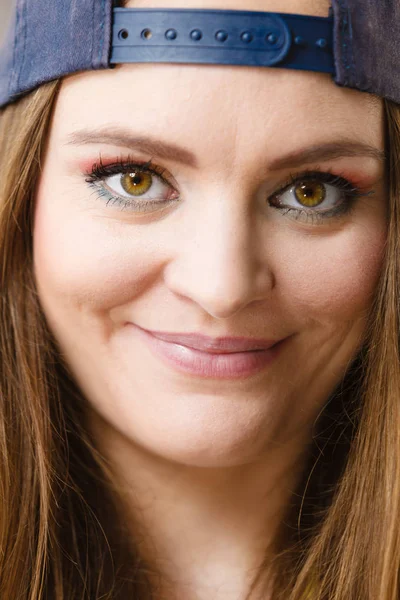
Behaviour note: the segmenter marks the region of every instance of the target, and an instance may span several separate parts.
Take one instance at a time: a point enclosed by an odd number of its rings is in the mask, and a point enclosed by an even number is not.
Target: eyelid
[[[337,187],[348,187],[348,193],[356,195],[368,195],[375,192],[370,190],[370,186],[363,186],[361,185],[351,177],[327,167],[323,169],[317,168],[312,170],[308,169],[295,173],[290,173],[288,179],[285,184],[271,194],[270,198],[278,196],[282,194],[300,181],[309,179],[312,180],[318,180],[330,185],[335,186],[335,182],[332,178],[336,179]]]
[[[91,183],[95,180],[104,179],[113,175],[128,173],[129,171],[139,167],[143,171],[155,174],[167,185],[171,186],[177,192],[177,182],[168,170],[152,162],[152,157],[150,160],[136,159],[132,155],[122,156],[113,160],[104,160],[100,154],[98,162],[94,163],[90,168],[85,170],[86,182]]]
[[[326,220],[339,213],[339,208],[348,205],[358,197],[372,194],[376,191],[370,191],[370,187],[363,187],[354,183],[355,177],[346,177],[328,168],[320,171],[318,167],[314,170],[305,170],[299,173],[290,173],[289,179],[266,199],[271,206],[278,210],[301,214],[305,216],[318,215]],[[152,160],[135,159],[130,155],[107,161],[106,162],[100,154],[99,161],[86,170],[86,181],[89,185],[96,186],[106,192],[107,187],[106,180],[114,175],[122,175],[127,173],[131,170],[139,170],[146,171],[157,177],[173,192],[177,194],[176,198],[164,199],[167,204],[181,200],[175,180],[166,169],[152,162]],[[279,200],[282,195],[296,184],[307,179],[316,180],[336,188],[341,192],[342,201],[337,203],[337,208],[330,210],[319,210],[315,208],[294,207]],[[132,204],[140,211],[153,206],[160,206],[164,202],[153,199],[145,200],[142,204],[133,197],[121,195],[109,198],[109,202]],[[108,194],[115,194],[114,190],[110,189]]]
[[[291,174],[289,182],[281,187],[279,191],[273,193],[268,199],[269,205],[273,208],[280,211],[284,215],[290,215],[296,220],[300,220],[307,223],[310,221],[314,224],[321,224],[329,222],[336,218],[351,213],[357,199],[361,197],[369,196],[377,191],[368,186],[356,185],[350,178],[334,173],[331,170],[327,169],[323,171],[307,171],[297,174]],[[325,200],[319,205],[315,207],[310,207],[302,206],[299,201],[297,206],[290,205],[290,200],[286,203],[281,198],[288,192],[293,193],[294,188],[300,183],[308,180],[320,182],[337,190],[340,194],[340,199],[336,202],[334,206],[324,206]]]
[[[87,167],[84,171],[86,175],[85,181],[90,187],[94,189],[98,197],[106,200],[106,205],[118,206],[121,211],[126,210],[130,210],[137,214],[144,213],[150,214],[153,209],[159,211],[180,200],[180,194],[173,183],[169,179],[173,179],[164,168],[158,165],[153,165],[151,160],[135,160],[130,157],[111,160],[106,162],[100,154],[98,162]],[[110,183],[110,179],[121,179],[124,175],[134,171],[145,173],[149,173],[154,183],[158,180],[158,184],[167,189],[167,197],[154,197],[146,198],[140,194],[137,196],[123,193],[122,190],[114,189]]]
[[[104,170],[104,179],[112,174],[126,173],[131,169],[139,167],[146,168],[154,172],[167,184],[173,187],[175,191],[178,191],[178,183],[168,170],[154,163],[153,158],[146,160],[133,157],[131,154],[121,155],[116,159],[104,159],[100,153],[98,161],[84,170],[84,173],[89,179],[95,169],[99,175],[99,171]],[[285,191],[300,179],[317,177],[321,177],[326,174],[348,181],[354,188],[362,192],[368,189],[368,186],[363,187],[359,181],[360,177],[355,176],[350,176],[344,173],[338,172],[328,167],[324,167],[316,166],[315,169],[308,169],[289,174],[289,177],[284,184],[272,193],[270,197],[279,195]]]

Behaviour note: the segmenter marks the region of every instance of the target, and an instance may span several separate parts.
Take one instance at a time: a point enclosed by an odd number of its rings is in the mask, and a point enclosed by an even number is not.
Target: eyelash
[[[324,172],[320,171],[307,170],[290,174],[289,179],[280,189],[268,198],[271,207],[281,212],[285,215],[289,214],[296,220],[303,220],[313,223],[320,223],[350,213],[357,199],[361,197],[366,197],[374,194],[376,190],[368,190],[357,185],[343,176],[337,174],[327,168]],[[279,196],[299,182],[304,182],[307,181],[316,181],[330,185],[336,188],[342,193],[343,199],[341,203],[330,210],[320,211],[315,210],[281,206],[276,206],[271,203],[271,199]]]
[[[342,176],[338,175],[328,169],[324,172],[308,170],[290,174],[289,180],[268,198],[269,205],[280,212],[284,215],[290,214],[293,219],[309,222],[316,224],[349,213],[358,198],[368,196],[374,193],[374,190],[365,190]],[[142,202],[113,195],[102,186],[101,182],[108,177],[119,174],[123,175],[133,170],[155,175],[165,184],[178,193],[175,187],[166,174],[167,170],[152,163],[152,159],[145,163],[134,161],[129,156],[126,160],[118,159],[115,163],[105,166],[100,158],[98,163],[94,164],[91,171],[86,173],[86,181],[90,187],[94,188],[98,196],[107,198],[107,206],[111,203],[118,206],[123,210],[132,209],[137,212],[146,212],[149,208],[176,202],[180,197],[163,201],[149,201]],[[343,201],[337,206],[330,210],[322,211],[284,206],[278,206],[271,203],[272,199],[278,197],[294,185],[308,180],[317,181],[336,187],[343,195]]]
[[[120,206],[122,210],[134,208],[135,212],[146,212],[149,207],[160,207],[160,201],[147,201],[143,202],[137,201],[133,198],[129,199],[113,195],[102,186],[101,182],[105,179],[111,176],[120,174],[122,175],[134,170],[159,177],[163,183],[167,185],[177,192],[170,179],[166,176],[167,170],[157,165],[153,165],[152,159],[145,163],[135,162],[129,156],[127,160],[118,159],[115,163],[105,166],[100,158],[98,163],[94,164],[90,173],[86,173],[87,178],[84,180],[95,190],[99,197],[103,197],[107,199],[107,206],[111,203],[114,205]],[[163,201],[163,204],[170,204],[180,198]]]

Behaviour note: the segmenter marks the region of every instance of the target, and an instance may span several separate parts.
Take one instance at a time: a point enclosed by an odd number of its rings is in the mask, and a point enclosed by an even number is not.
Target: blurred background
[[[3,39],[5,32],[7,28],[12,9],[15,0],[0,0],[0,44]]]

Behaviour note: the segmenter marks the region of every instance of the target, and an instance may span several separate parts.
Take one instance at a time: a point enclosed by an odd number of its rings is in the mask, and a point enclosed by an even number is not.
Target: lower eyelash
[[[294,220],[301,220],[308,223],[315,224],[320,224],[329,219],[331,220],[336,217],[338,218],[346,214],[350,214],[352,212],[356,198],[351,198],[346,202],[344,202],[336,209],[324,212],[308,211],[303,209],[296,209],[292,207],[284,208],[271,207],[278,209],[284,216],[290,213]]]
[[[86,172],[86,182],[96,193],[98,197],[107,199],[106,206],[110,204],[121,208],[121,210],[132,210],[137,213],[140,212],[145,212],[154,207],[160,209],[161,205],[165,207],[176,201],[179,198],[167,199],[162,201],[158,200],[147,200],[143,201],[137,200],[133,197],[128,199],[120,196],[115,196],[102,185],[103,180],[113,175],[120,175],[127,173],[131,170],[136,170],[156,176],[172,189],[176,191],[174,186],[167,175],[166,169],[152,163],[152,158],[150,161],[143,163],[135,161],[129,157],[125,160],[121,157],[115,163],[105,166],[100,155],[99,162],[92,166],[91,172]]]
[[[335,187],[342,192],[344,197],[342,202],[333,209],[324,211],[275,205],[271,201],[269,205],[285,215],[291,214],[292,218],[315,224],[321,223],[326,220],[341,216],[351,211],[357,198],[371,195],[375,191],[365,191],[351,182],[343,176],[338,175],[328,169],[324,171],[312,171],[308,170],[290,175],[290,180],[269,198],[277,197],[296,183],[307,180],[316,180]],[[120,159],[112,165],[104,166],[100,157],[99,163],[94,164],[91,172],[87,174],[86,181],[98,196],[107,200],[106,205],[116,205],[122,210],[133,210],[137,212],[145,212],[154,207],[160,209],[160,201],[149,201],[143,202],[137,201],[133,198],[126,199],[118,196],[114,196],[101,185],[103,179],[112,175],[127,172],[132,168],[137,168],[144,172],[155,174],[172,187],[165,174],[165,169],[152,164],[152,160],[146,163],[139,164],[129,158],[127,161]],[[165,207],[179,199],[179,197],[162,203]]]
[[[364,190],[354,184],[344,177],[336,174],[329,170],[323,171],[308,171],[290,175],[290,180],[276,192],[272,196],[277,197],[289,188],[297,183],[308,180],[316,180],[329,185],[334,186],[341,191],[344,197],[341,203],[336,207],[330,210],[324,211],[319,211],[310,209],[279,206],[269,203],[271,207],[276,209],[285,215],[290,213],[295,220],[301,220],[315,224],[322,223],[326,220],[340,217],[351,212],[357,199],[361,197],[370,196],[376,192],[373,190]]]
[[[122,211],[131,209],[131,211],[133,206],[136,212],[146,212],[149,208],[154,207],[160,207],[160,201],[146,201],[145,203],[137,202],[133,199],[124,199],[123,197],[115,196],[111,194],[104,188],[102,186],[95,183],[89,183],[89,186],[94,189],[94,191],[98,197],[107,199],[106,206],[110,205],[120,207]],[[162,204],[164,205],[168,205],[168,201]],[[173,202],[174,200],[169,201]]]

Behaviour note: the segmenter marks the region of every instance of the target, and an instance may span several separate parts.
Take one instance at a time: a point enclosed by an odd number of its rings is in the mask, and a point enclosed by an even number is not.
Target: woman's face
[[[231,466],[257,460],[274,444],[295,444],[308,438],[313,422],[359,348],[380,269],[386,232],[386,199],[383,162],[384,134],[382,103],[370,95],[336,86],[328,75],[283,69],[159,64],[125,65],[112,70],[74,75],[64,80],[54,115],[37,196],[34,229],[35,271],[40,299],[51,328],[78,383],[108,433],[167,460],[195,466]],[[257,372],[238,370],[238,360],[246,367],[248,355],[213,358],[226,368],[213,374],[204,367],[211,357],[197,355],[198,372],[174,365],[156,351],[138,327],[153,331],[204,334],[214,338],[240,336],[265,339],[279,344],[263,354],[264,364]],[[328,4],[311,1],[209,0],[191,6],[275,11],[327,15]],[[188,6],[188,2],[142,2],[133,2],[133,7]],[[181,360],[192,360],[195,353],[166,344],[172,350],[181,352]],[[136,166],[150,162],[143,173]],[[251,361],[257,361],[261,354],[251,353]]]

